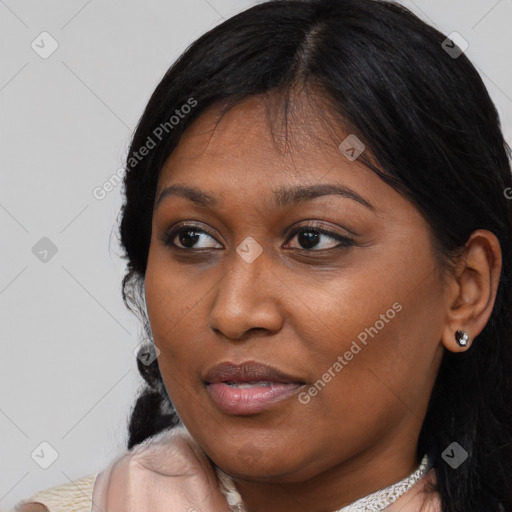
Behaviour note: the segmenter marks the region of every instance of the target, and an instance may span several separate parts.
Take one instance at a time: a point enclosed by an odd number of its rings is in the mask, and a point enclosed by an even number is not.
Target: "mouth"
[[[300,379],[270,366],[250,361],[240,364],[236,364],[228,362],[222,363],[212,368],[205,376],[203,381],[212,400],[222,412],[234,415],[248,415],[260,413],[272,407],[295,394],[305,383]]]
[[[246,382],[227,381],[223,383],[231,387],[240,388],[264,387],[271,387],[273,383],[268,381]]]

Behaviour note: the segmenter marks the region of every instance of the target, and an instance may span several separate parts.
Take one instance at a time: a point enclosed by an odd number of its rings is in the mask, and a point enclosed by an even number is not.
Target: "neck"
[[[394,451],[384,451],[378,454],[371,450],[317,474],[317,468],[309,468],[314,476],[294,482],[290,480],[290,476],[282,477],[279,481],[265,482],[258,482],[235,478],[234,482],[242,498],[246,512],[281,512],[302,509],[312,512],[330,512],[341,509],[362,497],[389,486],[405,478],[417,469],[419,463],[416,459],[415,450],[392,449]]]

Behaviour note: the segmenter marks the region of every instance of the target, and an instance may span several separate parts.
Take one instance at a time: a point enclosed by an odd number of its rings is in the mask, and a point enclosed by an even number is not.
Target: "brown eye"
[[[178,228],[176,228],[165,234],[163,242],[166,246],[184,250],[193,249],[208,249],[217,248],[220,246],[213,236],[203,229],[193,225],[183,225]],[[195,244],[207,244],[209,239],[214,240],[214,244],[199,247]],[[218,247],[214,247],[216,243]]]
[[[353,238],[336,233],[319,227],[315,225],[307,225],[299,227],[292,232],[288,239],[290,240],[297,236],[298,247],[290,247],[289,243],[284,246],[289,250],[289,248],[316,252],[333,249],[348,247],[355,244]],[[182,225],[167,232],[162,239],[164,245],[175,249],[192,251],[206,249],[215,249],[222,248],[222,245],[216,241],[215,237],[207,231],[195,225]]]
[[[309,250],[313,249],[322,250],[326,250],[343,247],[347,247],[353,245],[354,241],[351,237],[339,235],[339,234],[311,225],[312,226],[302,226],[296,229],[291,235],[289,239],[297,236],[297,241],[300,246],[298,249]],[[329,240],[337,242],[333,244],[329,244]],[[287,244],[287,248],[289,248],[289,244]],[[326,247],[325,245],[331,245]]]

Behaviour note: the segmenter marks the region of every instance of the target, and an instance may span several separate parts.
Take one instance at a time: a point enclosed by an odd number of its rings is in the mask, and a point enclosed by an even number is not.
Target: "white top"
[[[97,474],[92,474],[74,481],[47,489],[36,493],[28,499],[23,500],[15,504],[14,512],[18,512],[21,505],[28,503],[40,503],[46,506],[50,512],[90,512],[92,504],[92,493]]]

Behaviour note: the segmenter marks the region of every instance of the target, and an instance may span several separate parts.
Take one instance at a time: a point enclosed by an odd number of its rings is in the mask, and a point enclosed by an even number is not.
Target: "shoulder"
[[[18,502],[15,506],[14,512],[63,512],[71,510],[75,512],[90,512],[91,510],[93,487],[98,474],[91,474],[68,483],[59,485],[37,492],[29,498]]]

